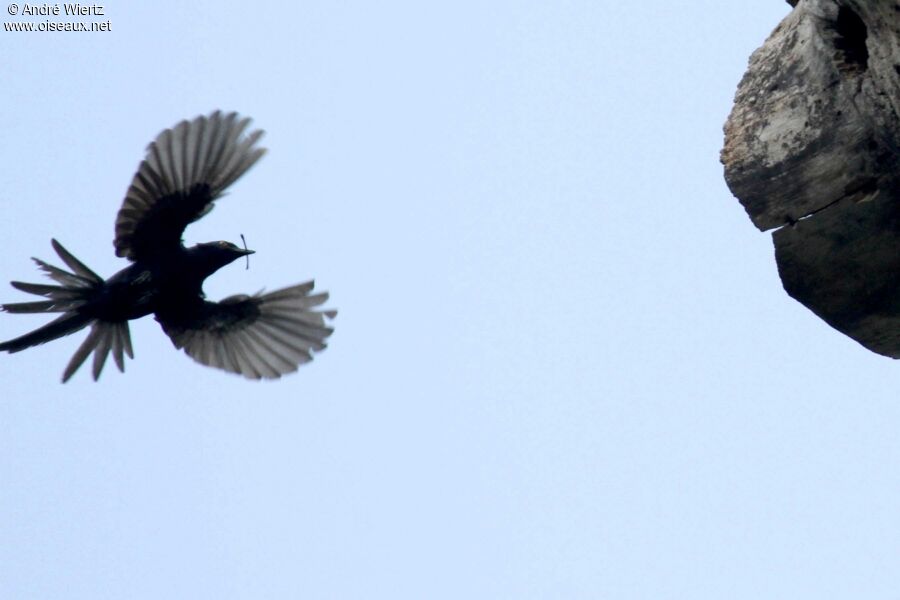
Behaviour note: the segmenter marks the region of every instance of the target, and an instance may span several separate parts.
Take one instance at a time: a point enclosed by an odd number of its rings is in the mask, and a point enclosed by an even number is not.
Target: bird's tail
[[[67,381],[83,363],[89,354],[94,351],[93,375],[95,380],[99,377],[108,355],[111,351],[119,371],[124,371],[124,354],[133,357],[130,335],[127,321],[115,322],[98,320],[83,311],[84,307],[94,298],[104,285],[104,280],[76,258],[54,239],[52,245],[57,254],[72,271],[67,271],[38,259],[33,259],[45,274],[61,285],[48,285],[14,281],[10,284],[18,290],[48,298],[48,300],[1,304],[0,309],[12,313],[63,313],[53,321],[27,334],[0,344],[0,350],[12,353],[59,338],[91,325],[91,332],[73,356],[63,374],[63,382]]]
[[[107,321],[95,320],[88,336],[75,353],[64,371],[62,379],[64,383],[77,371],[91,353],[94,353],[92,372],[94,380],[98,379],[108,356],[112,352],[115,363],[120,372],[124,372],[124,354],[133,359],[133,351],[131,343],[128,321]]]

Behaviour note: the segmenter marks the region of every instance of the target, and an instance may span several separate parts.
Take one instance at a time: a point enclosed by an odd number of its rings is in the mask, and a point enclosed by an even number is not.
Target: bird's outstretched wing
[[[296,370],[302,364],[312,360],[313,353],[324,349],[333,329],[325,325],[327,320],[336,317],[336,310],[314,310],[328,299],[328,293],[311,294],[315,283],[309,282],[265,294],[232,296],[217,303],[205,301],[180,315],[156,315],[158,320],[177,348],[181,348],[197,362],[254,379],[274,379]]]
[[[182,234],[188,224],[198,219],[211,210],[215,199],[221,196],[224,190],[248,170],[266,151],[255,146],[263,134],[262,129],[243,135],[251,120],[247,118],[239,119],[237,113],[223,114],[217,111],[208,116],[200,116],[191,121],[183,121],[173,128],[164,130],[148,147],[146,157],[140,164],[116,218],[114,243],[117,255],[134,261],[173,251],[180,247]]]

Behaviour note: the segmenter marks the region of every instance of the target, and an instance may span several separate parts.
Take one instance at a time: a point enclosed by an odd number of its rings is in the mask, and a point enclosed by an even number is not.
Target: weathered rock
[[[877,353],[900,358],[900,78],[900,6],[892,0],[800,0],[760,49],[751,56],[749,67],[738,87],[734,107],[725,127],[725,144],[721,154],[727,184],[745,208],[754,224],[762,230],[776,229],[773,235],[779,272],[786,291],[831,325]]]

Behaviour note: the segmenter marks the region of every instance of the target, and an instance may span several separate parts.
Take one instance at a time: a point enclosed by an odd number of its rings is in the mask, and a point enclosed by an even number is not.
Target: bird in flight
[[[51,245],[70,271],[33,258],[39,268],[59,285],[11,282],[16,289],[47,298],[39,301],[1,304],[2,310],[11,313],[61,313],[56,319],[29,333],[0,344],[0,351],[17,352],[76,332],[90,325],[90,332],[65,368],[61,381],[66,382],[93,352],[93,379],[97,380],[110,352],[119,370],[124,372],[124,355],[134,358],[128,322],[152,313],[175,345],[199,363],[255,379],[276,379],[312,359],[313,353],[324,349],[333,329],[325,323],[336,316],[336,311],[318,308],[328,300],[328,293],[313,293],[313,281],[266,293],[231,296],[215,303],[206,300],[201,286],[206,278],[233,261],[254,252],[226,241],[202,243],[187,248],[181,238],[186,227],[212,210],[215,201],[266,152],[256,145],[263,133],[262,129],[246,133],[251,119],[217,111],[165,130],[147,147],[147,153],[134,176],[115,222],[115,255],[129,259],[132,264],[104,281],[54,239]]]

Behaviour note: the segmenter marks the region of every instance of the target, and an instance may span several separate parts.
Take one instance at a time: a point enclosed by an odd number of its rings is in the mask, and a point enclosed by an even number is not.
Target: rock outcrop
[[[759,230],[772,230],[778,267],[785,290],[832,326],[879,354],[900,359],[900,3],[890,0],[788,0],[795,7],[752,57],[736,94],[734,107],[725,126],[725,143],[721,155],[727,183]]]

